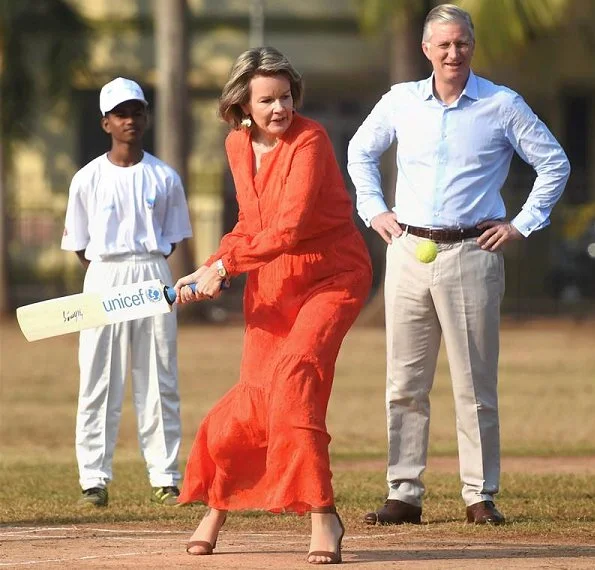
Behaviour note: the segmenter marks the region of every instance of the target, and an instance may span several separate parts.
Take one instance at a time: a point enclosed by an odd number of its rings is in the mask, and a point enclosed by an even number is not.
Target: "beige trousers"
[[[423,239],[405,233],[387,247],[387,267],[385,283],[385,296],[387,339],[387,375],[386,402],[388,433],[388,496],[420,507],[424,490],[422,475],[426,467],[430,413],[430,397],[441,339],[443,334],[450,369],[455,406],[462,496],[467,506],[485,500],[492,500],[499,488],[500,452],[497,383],[500,307],[504,291],[504,262],[502,253],[483,252],[474,239],[438,244],[439,252],[434,262],[424,264],[415,258],[415,247]]]

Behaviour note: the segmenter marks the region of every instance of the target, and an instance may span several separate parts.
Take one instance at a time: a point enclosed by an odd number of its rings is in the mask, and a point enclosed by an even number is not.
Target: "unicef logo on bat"
[[[145,292],[146,296],[149,301],[153,303],[158,303],[163,297],[163,291],[160,289],[156,287],[150,287],[145,290]]]
[[[135,314],[139,317],[146,316],[142,311],[142,307],[148,307],[154,305],[158,305],[164,297],[164,291],[158,280],[153,281],[155,282],[123,286],[123,290],[112,296],[107,296],[102,299],[103,308],[106,313],[126,313]],[[154,307],[149,310],[148,315],[153,315]]]

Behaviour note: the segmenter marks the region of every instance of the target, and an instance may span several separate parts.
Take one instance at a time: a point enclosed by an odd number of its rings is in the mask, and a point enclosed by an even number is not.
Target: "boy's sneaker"
[[[153,488],[151,497],[151,501],[158,503],[162,505],[170,506],[174,506],[178,505],[177,500],[180,494],[178,487],[174,486],[167,486],[161,487]]]
[[[78,500],[79,505],[85,506],[102,507],[107,507],[108,503],[108,493],[107,488],[94,487],[94,488],[87,489],[82,491],[82,497]]]

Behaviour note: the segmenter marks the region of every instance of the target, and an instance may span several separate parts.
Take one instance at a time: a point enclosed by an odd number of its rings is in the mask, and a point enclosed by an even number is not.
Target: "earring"
[[[246,129],[249,129],[252,125],[252,120],[250,116],[248,115],[241,120],[241,126]]]

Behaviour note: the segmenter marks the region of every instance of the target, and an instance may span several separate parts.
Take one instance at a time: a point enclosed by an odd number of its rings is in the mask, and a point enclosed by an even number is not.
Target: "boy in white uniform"
[[[117,78],[104,86],[100,94],[101,126],[111,137],[111,150],[92,161],[76,173],[70,186],[62,249],[75,252],[87,270],[84,281],[84,292],[157,278],[169,285],[173,282],[167,259],[177,243],[192,235],[187,203],[180,177],[171,167],[143,150],[142,139],[148,122],[147,102],[139,85],[129,79]],[[83,505],[108,506],[107,484],[112,480],[112,460],[120,421],[125,379],[130,353],[133,399],[136,412],[139,443],[148,471],[153,501],[167,505],[176,505],[179,478],[178,461],[181,433],[177,369],[177,324],[175,311],[168,314],[81,331],[79,346],[80,386],[76,427],[76,450]]]

